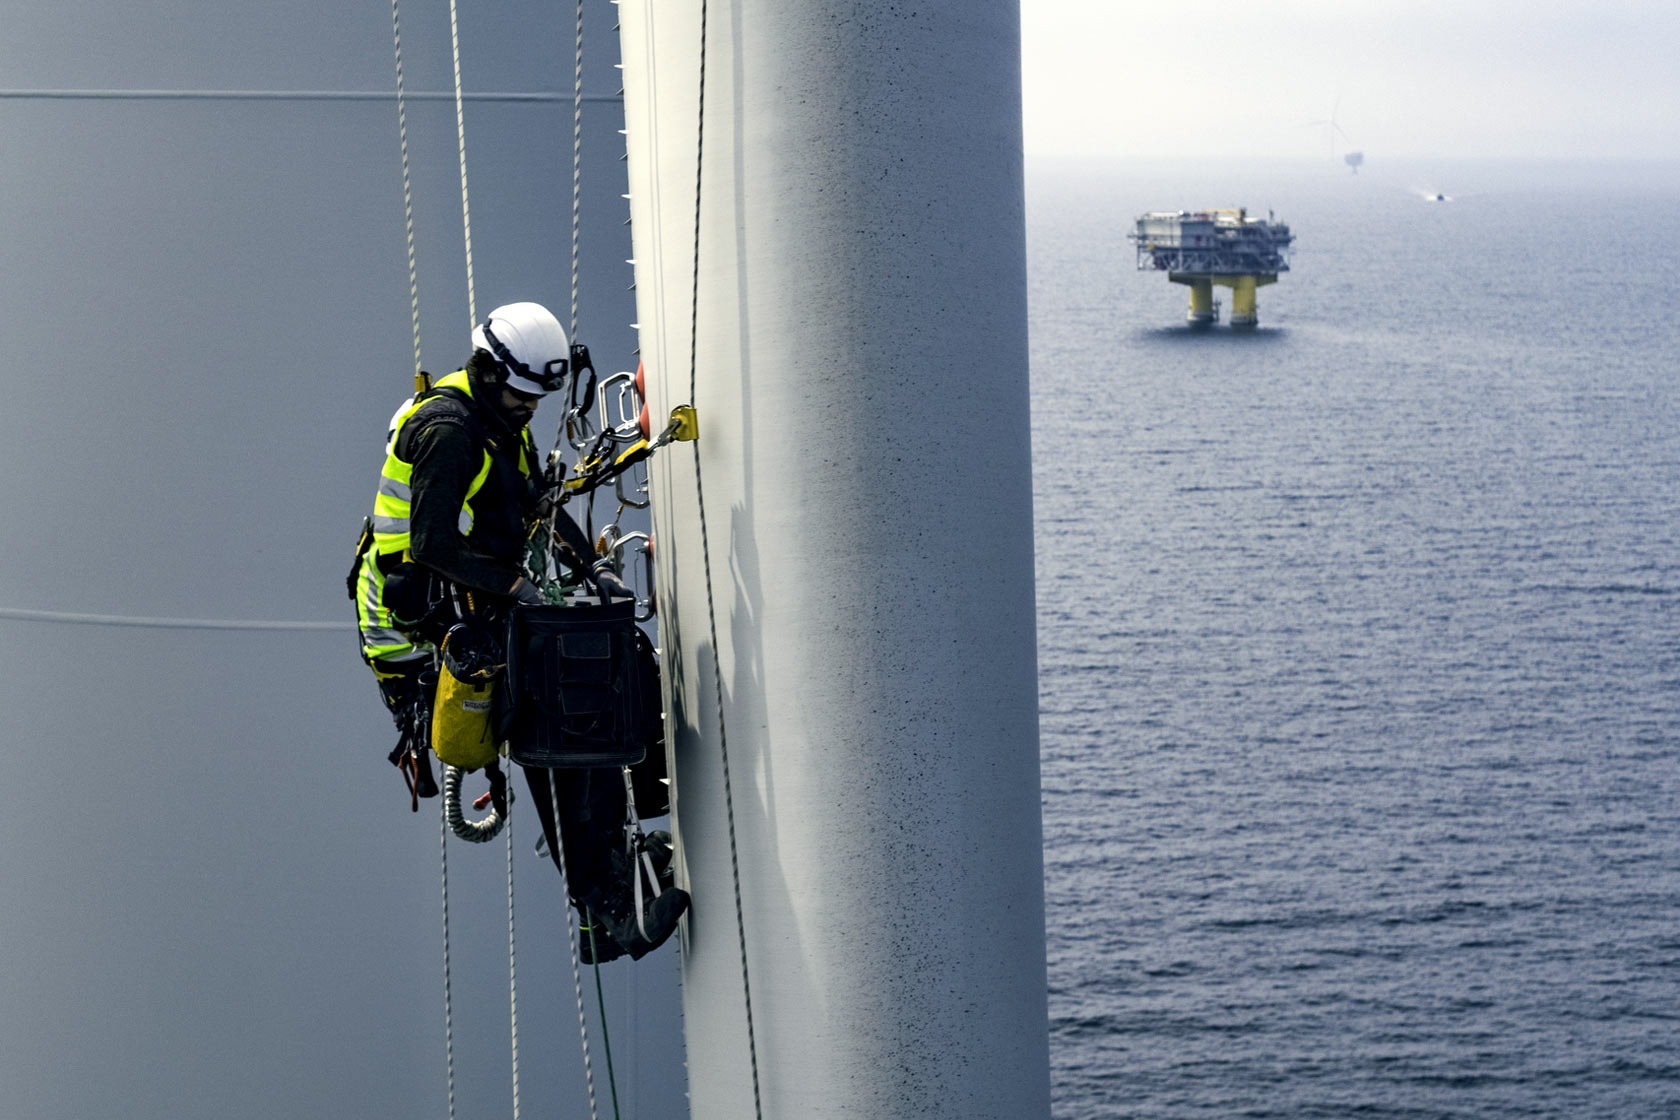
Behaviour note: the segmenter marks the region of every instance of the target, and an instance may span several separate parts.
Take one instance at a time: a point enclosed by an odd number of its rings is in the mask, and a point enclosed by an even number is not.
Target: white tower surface
[[[682,942],[691,1115],[701,1120],[755,1117],[1046,1118],[1049,1104],[1032,545],[1018,10],[1015,0],[935,0],[908,8],[829,0],[712,5],[706,35],[697,316],[692,320],[702,5],[623,0],[620,11],[640,339],[654,417],[690,400],[691,321],[700,442],[665,449],[651,464],[659,592],[681,879],[695,897]]]

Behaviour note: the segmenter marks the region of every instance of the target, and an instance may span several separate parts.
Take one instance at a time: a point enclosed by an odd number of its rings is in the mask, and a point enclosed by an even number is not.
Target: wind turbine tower
[[[650,464],[679,882],[694,892],[681,946],[692,1120],[776,1117],[959,1120],[1050,1116],[1039,775],[1018,0],[945,0],[860,7],[855,0],[743,0],[731,6],[619,0],[629,187],[640,345],[654,415],[691,401],[699,412],[700,440]],[[949,404],[927,423],[929,400]]]

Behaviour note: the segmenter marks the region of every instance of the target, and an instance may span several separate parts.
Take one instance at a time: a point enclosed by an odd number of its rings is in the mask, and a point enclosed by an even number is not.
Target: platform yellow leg
[[[1215,321],[1216,317],[1212,295],[1212,284],[1210,280],[1204,278],[1187,281],[1190,291],[1189,307],[1186,320],[1193,325],[1209,324]]]
[[[1230,322],[1233,327],[1251,327],[1257,325],[1257,281],[1255,276],[1237,276],[1232,284],[1232,310]]]

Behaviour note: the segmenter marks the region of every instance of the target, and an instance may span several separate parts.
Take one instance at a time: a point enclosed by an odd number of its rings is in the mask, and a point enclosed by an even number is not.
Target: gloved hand
[[[488,806],[493,805],[498,815],[505,819],[507,815],[508,791],[506,777],[496,763],[491,763],[484,769],[490,784],[490,790],[473,801],[474,811],[482,811]]]
[[[603,564],[596,567],[592,573],[596,588],[603,600],[614,598],[633,598],[634,594],[611,568]]]
[[[508,592],[518,603],[528,605],[541,605],[546,601],[537,587],[524,577],[520,576]]]

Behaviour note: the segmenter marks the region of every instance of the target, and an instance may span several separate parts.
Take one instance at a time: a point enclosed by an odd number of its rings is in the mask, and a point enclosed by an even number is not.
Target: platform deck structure
[[[1147,213],[1138,217],[1132,239],[1136,242],[1138,270],[1167,272],[1169,280],[1191,288],[1187,320],[1194,326],[1209,326],[1218,320],[1218,307],[1211,296],[1214,284],[1232,289],[1231,325],[1236,328],[1257,326],[1257,288],[1277,282],[1278,274],[1289,270],[1288,256],[1294,239],[1288,225],[1271,218],[1250,218],[1245,208]]]

